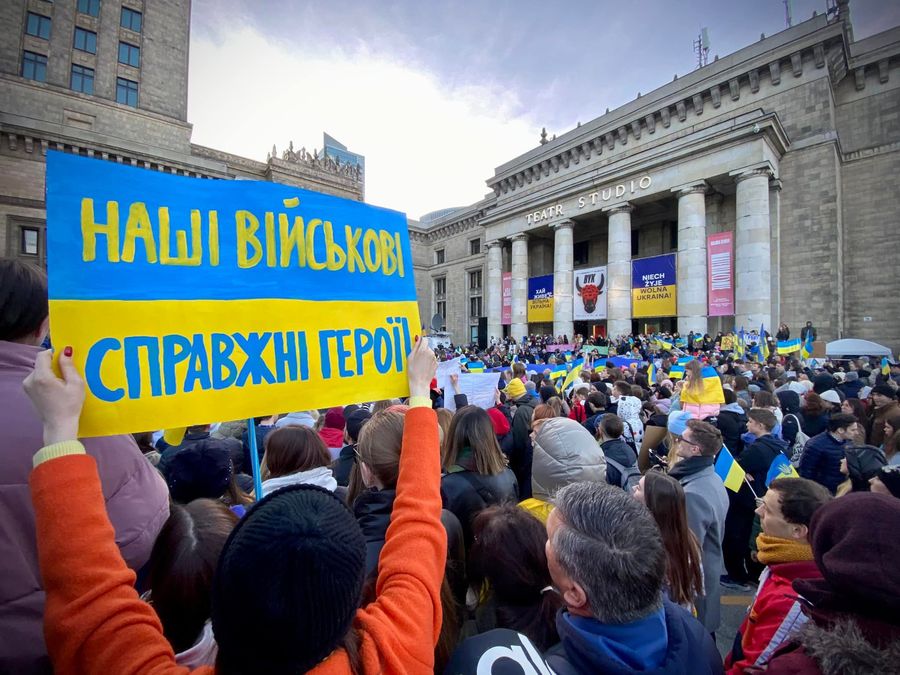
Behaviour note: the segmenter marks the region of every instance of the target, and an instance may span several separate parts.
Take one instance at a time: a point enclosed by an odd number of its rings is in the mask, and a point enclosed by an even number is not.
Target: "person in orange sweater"
[[[310,672],[318,674],[431,673],[441,618],[439,594],[448,544],[440,519],[440,456],[437,421],[429,396],[429,384],[435,374],[437,360],[425,341],[418,338],[407,363],[412,406],[406,416],[395,505],[381,555],[375,601],[358,609],[365,568],[365,543],[351,512],[332,493],[314,486],[298,485],[275,492],[257,503],[233,530],[219,559],[212,595],[212,624],[219,651],[215,668],[205,666],[192,671],[179,665],[151,606],[141,601],[134,589],[135,575],[122,561],[106,511],[95,462],[76,439],[85,386],[66,347],[59,360],[62,380],[52,372],[49,351],[40,354],[24,386],[44,422],[44,448],[35,454],[30,484],[36,519],[40,568],[46,591],[45,636],[55,672],[151,675]]]

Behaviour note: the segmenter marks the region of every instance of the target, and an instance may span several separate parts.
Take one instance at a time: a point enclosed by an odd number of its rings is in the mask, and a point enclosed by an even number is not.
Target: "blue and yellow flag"
[[[779,453],[773,460],[768,471],[764,485],[768,488],[772,481],[778,478],[800,477],[797,472],[786,455]]]
[[[473,373],[483,373],[485,370],[485,366],[483,362],[473,362],[475,361],[467,363],[468,372]]]
[[[703,386],[701,391],[695,392],[687,388],[683,389],[681,395],[681,400],[683,403],[706,404],[724,404],[724,393],[721,380],[718,373],[714,367],[710,366],[704,366],[701,371],[701,375]]]
[[[764,325],[761,325],[760,332],[760,339],[761,355],[763,360],[768,360],[770,353],[767,339],[765,335]]]
[[[573,368],[562,383],[560,387],[560,391],[566,391],[568,387],[572,385],[579,376],[581,371],[580,367]]]
[[[683,356],[677,359],[677,365],[684,366],[688,363],[694,360],[694,357],[690,356]]]
[[[519,358],[518,354],[514,354],[512,359],[511,362],[512,363],[517,363],[519,362]]]
[[[726,488],[730,489],[734,492],[739,492],[741,486],[745,479],[746,473],[744,469],[740,466],[726,446],[723,446],[716,461],[714,469],[716,473],[722,480]]]
[[[806,340],[803,344],[801,348],[801,359],[808,359],[812,356],[813,350],[813,342],[811,334],[808,334]]]
[[[565,377],[568,372],[567,368],[565,364],[557,364],[550,369],[549,377],[553,380]]]
[[[652,360],[649,364],[647,373],[648,375],[648,380],[650,385],[655,385],[657,382],[657,370]]]
[[[673,380],[683,379],[685,371],[684,366],[678,365],[673,365],[670,369],[669,374],[669,378]]]
[[[778,341],[777,346],[777,353],[780,355],[787,355],[801,350],[801,341],[798,337],[794,339],[785,341]]]
[[[745,353],[745,336],[743,327],[736,333],[735,344],[735,349],[734,349],[736,357],[743,357]]]
[[[890,376],[890,365],[887,357],[882,357],[881,364],[881,374],[885,376]]]
[[[665,340],[661,338],[657,338],[656,343],[659,347],[659,348],[667,351],[671,351],[674,347],[673,343],[669,341]]]

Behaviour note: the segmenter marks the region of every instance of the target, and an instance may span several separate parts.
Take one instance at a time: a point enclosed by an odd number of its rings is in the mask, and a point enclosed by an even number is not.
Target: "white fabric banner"
[[[465,394],[468,400],[468,404],[487,409],[494,406],[496,402],[495,394],[500,376],[499,372],[493,373],[461,373],[459,380],[460,393]],[[444,403],[447,410],[456,411],[453,388],[449,387],[445,390]]]
[[[607,316],[607,268],[603,266],[574,271],[574,283],[573,314],[574,320],[587,321],[605,320]]]

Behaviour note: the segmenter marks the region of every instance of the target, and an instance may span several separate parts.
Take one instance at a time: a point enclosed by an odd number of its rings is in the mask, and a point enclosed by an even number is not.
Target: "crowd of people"
[[[544,337],[435,351],[418,335],[407,361],[408,398],[351,402],[326,410],[283,410],[254,420],[199,423],[178,440],[157,432],[78,440],[77,431],[85,387],[69,346],[56,345],[58,372],[43,344],[49,328],[46,279],[36,268],[0,260],[0,446],[0,518],[0,672],[31,673],[559,673],[891,673],[900,671],[900,590],[892,570],[900,554],[900,366],[860,360],[818,363],[751,350],[754,341],[690,335],[624,336],[611,341]],[[494,406],[471,406],[456,375],[440,390],[435,377],[439,359],[500,370]],[[757,592],[725,658],[716,647],[723,589],[751,589]],[[737,487],[718,468],[730,456],[745,475]],[[697,395],[713,368],[721,402]],[[262,494],[254,494],[254,473],[262,480]],[[262,451],[254,467],[253,441]]]

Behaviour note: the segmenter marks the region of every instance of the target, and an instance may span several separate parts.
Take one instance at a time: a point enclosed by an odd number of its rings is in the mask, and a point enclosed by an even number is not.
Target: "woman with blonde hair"
[[[680,392],[681,409],[691,413],[696,419],[701,420],[718,415],[720,402],[712,403],[704,403],[696,402],[703,397],[704,386],[701,363],[694,359],[685,364],[684,383]]]

